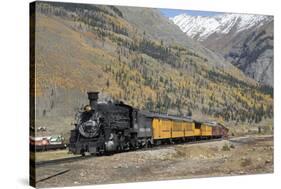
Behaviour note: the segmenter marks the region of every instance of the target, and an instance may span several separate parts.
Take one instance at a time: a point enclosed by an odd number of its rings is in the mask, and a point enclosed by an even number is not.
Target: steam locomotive
[[[98,92],[88,92],[88,97],[90,104],[85,106],[83,111],[79,111],[76,115],[76,119],[75,128],[71,132],[69,143],[69,151],[75,154],[80,154],[84,155],[91,154],[95,154],[100,155],[106,153],[111,153],[129,150],[133,150],[138,148],[149,147],[166,143],[172,143],[185,141],[227,137],[228,129],[221,124],[212,122],[213,123],[195,121],[187,117],[182,117],[159,114],[141,111],[121,102],[114,102],[98,103]]]

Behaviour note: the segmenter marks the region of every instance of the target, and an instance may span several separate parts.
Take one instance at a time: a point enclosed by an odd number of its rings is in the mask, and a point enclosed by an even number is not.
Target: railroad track
[[[249,136],[235,137],[229,139],[227,139],[231,142],[239,144],[248,144],[252,142],[265,141],[269,140],[273,140],[273,135],[266,135],[264,136],[255,136],[255,138]]]
[[[57,173],[50,175],[40,179],[36,180],[36,183],[42,182],[52,178],[66,173],[70,171],[70,169],[65,169],[67,170],[62,170],[57,172]]]
[[[41,167],[43,167],[49,165],[57,164],[66,163],[75,162],[75,161],[87,159],[95,157],[96,156],[74,156],[76,157],[72,157],[64,158],[56,159],[52,160],[44,161],[35,162],[35,164],[36,168]]]
[[[84,160],[92,158],[99,158],[103,156],[90,155],[88,156],[79,156],[71,157],[56,159],[52,160],[35,162],[34,164],[37,168],[39,167],[43,167],[45,166],[58,164],[65,163],[69,163],[77,161]],[[224,139],[221,138],[219,139],[204,140],[196,141],[192,141],[180,143],[168,144],[164,144],[150,148],[142,148],[134,150],[118,152],[119,153],[126,153],[136,151],[144,151],[153,150],[157,150],[171,146],[186,144],[194,144],[207,143],[219,141]],[[118,153],[113,153],[113,155],[116,154]],[[105,154],[108,155],[112,155],[110,154]]]
[[[158,146],[155,146],[151,148],[145,148],[134,150],[136,151],[140,151],[157,150],[162,149],[168,147],[170,147],[178,145],[183,145],[188,144],[186,145],[194,144],[209,143],[223,140],[225,140],[221,138],[219,139],[215,139],[203,140],[191,141],[179,143],[169,144],[162,144]],[[130,152],[129,150],[128,152]],[[122,151],[121,153],[123,153]]]

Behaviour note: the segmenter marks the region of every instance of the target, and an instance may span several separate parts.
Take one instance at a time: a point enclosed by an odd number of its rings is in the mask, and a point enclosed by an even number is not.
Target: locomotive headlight
[[[90,105],[86,105],[84,108],[85,113],[86,112],[90,112],[92,109]]]

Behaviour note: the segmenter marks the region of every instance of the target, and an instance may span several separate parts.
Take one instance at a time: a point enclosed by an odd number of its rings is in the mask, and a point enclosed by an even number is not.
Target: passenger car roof
[[[152,118],[159,118],[172,120],[183,121],[189,122],[193,122],[193,120],[189,117],[181,117],[173,115],[168,115],[156,113],[149,112],[145,112],[141,111],[141,114],[147,117]]]

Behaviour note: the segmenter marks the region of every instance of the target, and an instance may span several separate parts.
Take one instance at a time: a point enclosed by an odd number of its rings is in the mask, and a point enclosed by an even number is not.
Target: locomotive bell
[[[88,97],[90,105],[92,109],[95,109],[96,103],[97,105],[98,96],[99,92],[88,92]]]

